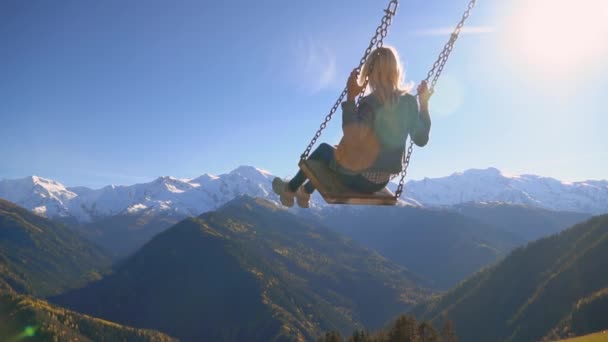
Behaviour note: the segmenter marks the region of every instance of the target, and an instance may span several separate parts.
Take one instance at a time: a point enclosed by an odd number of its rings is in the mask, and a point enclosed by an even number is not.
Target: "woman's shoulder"
[[[359,103],[361,105],[366,105],[374,109],[375,110],[382,107],[382,105],[377,97],[372,93],[362,97]]]
[[[417,100],[416,99],[416,97],[408,92],[406,91],[404,91],[400,96],[401,101],[405,101],[409,102]]]
[[[398,96],[399,102],[403,102],[407,103],[409,102],[416,101],[416,97],[408,92],[406,91],[402,91],[404,92],[400,92]],[[380,103],[379,99],[376,97],[374,93],[369,93],[371,94],[366,95],[361,99],[361,103],[366,103],[374,105],[379,105]]]

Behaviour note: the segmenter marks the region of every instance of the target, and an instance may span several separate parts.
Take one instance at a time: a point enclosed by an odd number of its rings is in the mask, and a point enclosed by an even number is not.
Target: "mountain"
[[[5,198],[44,216],[64,219],[73,218],[80,222],[90,222],[100,218],[122,214],[127,215],[146,210],[163,211],[170,211],[183,216],[195,216],[207,211],[216,209],[225,203],[242,194],[269,199],[277,199],[271,189],[271,182],[274,177],[266,171],[247,166],[242,166],[226,174],[215,176],[206,174],[194,179],[179,179],[172,177],[160,177],[151,182],[126,186],[111,185],[95,190],[84,187],[68,188],[57,182],[34,176],[16,180],[0,180],[0,198]]]
[[[58,293],[69,288],[81,286],[90,281],[97,279],[110,268],[110,258],[97,247],[66,227],[34,214],[7,201],[0,200],[0,288],[14,290],[18,292],[44,296]]]
[[[511,233],[502,231],[493,226],[451,211],[408,207],[340,207],[320,211],[317,215],[319,221],[336,231],[349,237],[417,274],[426,278],[435,289],[446,290],[483,267],[498,260],[525,241]]]
[[[507,238],[495,246],[496,253],[488,258],[483,257],[470,264],[459,257],[469,255],[454,249],[455,256],[448,255],[448,260],[454,260],[465,272],[460,274],[457,270],[454,278],[438,287],[446,289],[473,272],[478,270],[478,266],[492,262],[517,245],[556,233],[574,224],[588,219],[591,215],[579,213],[557,212],[544,209],[524,206],[492,203],[494,204],[467,204],[455,206],[452,211],[478,221],[477,223],[469,221],[468,226],[477,226],[479,234],[473,234],[469,239],[483,238],[497,229],[510,234],[499,234],[496,238]],[[133,253],[153,237],[186,217],[173,211],[158,211],[151,209],[145,209],[132,213],[126,213],[100,218],[94,221],[80,224],[76,223],[69,224],[89,239],[109,252],[116,258],[122,258]],[[383,244],[379,241],[383,235],[375,233],[369,238],[364,232],[376,232],[360,225],[358,233],[347,229],[339,229],[343,226],[342,213],[346,212],[340,207],[314,210],[316,216],[324,216],[335,219],[329,222],[319,221],[350,236],[366,246],[384,253]],[[404,210],[403,215],[376,215],[390,209],[373,207],[356,207],[363,213],[350,215],[382,218],[373,225],[381,222],[382,230],[388,233],[390,227],[399,226],[402,221],[418,220],[407,215],[432,215],[433,212],[422,210]],[[434,248],[412,238],[412,231],[401,229],[392,232],[403,232],[402,239],[415,240],[414,246]],[[417,267],[405,263],[409,260],[389,253],[393,260],[407,267]],[[438,225],[443,220],[445,226],[455,226],[445,220],[445,214],[438,214],[435,220]],[[391,233],[385,237],[394,244],[396,241]],[[439,268],[426,265],[422,269],[434,270]],[[445,272],[439,270],[438,275],[442,277],[448,276]],[[373,224],[368,221],[355,222],[354,228],[359,223]],[[413,235],[415,237],[423,237],[424,233]],[[303,214],[311,211],[298,211]],[[379,242],[375,244],[369,244],[373,241]],[[504,242],[508,245],[504,250]],[[456,241],[459,239],[452,239],[448,241]],[[479,221],[485,225],[478,225]],[[489,229],[485,226],[494,227]],[[330,213],[335,210],[335,214]]]
[[[468,203],[457,205],[451,208],[455,212],[493,226],[505,232],[511,233],[526,242],[535,240],[555,234],[578,223],[585,221],[591,217],[590,214],[571,212],[563,212],[522,205],[499,203]]]
[[[55,181],[33,176],[21,179],[13,180],[0,180],[0,198],[10,201],[19,205],[40,215],[51,217],[67,217],[72,215],[68,204],[79,195],[69,190],[63,185]]]
[[[156,235],[174,225],[188,216],[171,211],[157,211],[150,209],[139,211],[135,213],[125,213],[112,216],[102,217],[94,221],[80,224],[75,224],[69,225],[91,241],[103,248],[113,257],[118,259],[123,258],[135,252]]]
[[[228,173],[216,176],[206,174],[195,179],[180,179],[173,177],[160,177],[151,182],[126,186],[108,186],[95,190],[83,187],[66,187],[58,182],[34,176],[16,180],[0,180],[0,197],[11,201],[44,216],[77,221],[81,223],[94,221],[100,218],[122,214],[132,214],[143,210],[172,211],[177,215],[194,216],[217,208],[239,195],[246,195],[278,201],[271,189],[271,182],[274,176],[266,171],[249,166],[242,166]],[[451,206],[469,202],[496,202],[517,204],[554,210],[598,214],[608,212],[608,181],[592,181],[569,183],[534,175],[507,176],[492,167],[485,170],[473,169],[446,177],[407,182],[401,205],[433,207]],[[312,208],[324,208],[326,203],[316,193],[312,200]],[[394,189],[396,185],[392,183],[388,186]]]
[[[536,241],[515,250],[501,262],[476,274],[452,290],[428,303],[416,307],[413,312],[421,318],[436,322],[447,316],[453,320],[460,339],[466,341],[537,341],[544,338],[551,339],[571,333],[586,334],[608,328],[608,299],[608,273],[605,268],[608,257],[608,214],[593,218],[555,235]]]
[[[497,260],[517,245],[556,233],[574,224],[589,218],[589,214],[558,212],[519,205],[497,204],[468,204],[455,206],[453,212],[473,219],[459,219],[452,221],[446,213],[417,209],[390,209],[379,207],[359,207],[348,209],[341,207],[327,208],[315,211],[297,211],[301,214],[314,213],[313,216],[328,218],[318,222],[353,238],[365,246],[377,250],[394,261],[421,274],[427,272],[429,279],[441,289],[446,289],[482,267]],[[96,244],[102,247],[116,258],[123,258],[133,253],[153,237],[186,217],[172,211],[160,211],[146,209],[131,213],[126,213],[100,218],[92,222],[70,225]],[[466,245],[453,246],[448,249],[446,243],[465,240],[474,241],[485,238],[491,249],[481,248],[486,252],[479,254],[476,259],[470,252],[476,249]],[[411,229],[401,229],[410,226],[402,222],[418,222],[422,220],[439,229],[445,229],[453,232],[440,234],[436,240],[424,237],[434,233],[423,225],[416,225],[421,230]],[[434,248],[443,244],[444,260],[420,258],[413,252]],[[452,269],[452,277],[440,265],[446,260],[450,260],[457,266]],[[401,248],[392,248],[403,239],[405,246],[411,243],[412,251],[407,253]],[[362,216],[369,218],[362,220],[344,220],[343,216],[350,217]],[[401,214],[383,215],[387,211],[395,210]],[[468,228],[460,229],[463,221]],[[456,238],[453,234],[462,234],[462,238]],[[368,227],[381,225],[373,230]],[[480,246],[475,241],[473,246]],[[464,248],[465,254],[459,249]],[[434,265],[431,260],[437,260]],[[382,243],[383,239],[389,243]],[[373,217],[375,221],[369,221]]]
[[[582,299],[578,300],[570,312],[547,336],[551,339],[555,339],[559,338],[585,335],[591,332],[603,330],[605,335],[608,328],[608,315],[605,314],[608,307],[608,286]],[[607,340],[608,336],[603,335],[603,341]]]
[[[231,201],[219,209],[194,218],[188,218],[158,235],[118,266],[114,273],[86,287],[51,299],[56,303],[100,317],[132,326],[161,330],[184,341],[225,340],[271,341],[276,340],[311,340],[330,330],[349,332],[356,328],[380,326],[427,296],[427,292],[419,287],[419,278],[393,263],[320,225],[293,214],[268,201],[244,196]]]
[[[530,175],[509,176],[492,167],[484,170],[472,169],[445,177],[408,182],[406,186],[406,195],[415,199],[424,206],[450,206],[470,202],[498,202],[524,205],[543,208],[558,211],[578,212],[594,214],[601,214],[608,213],[608,181],[563,182],[552,178]]]
[[[120,341],[147,342],[171,342],[177,340],[159,332],[131,328],[81,314],[52,305],[45,301],[27,296],[0,292],[0,340],[9,342],[25,340],[30,341]]]

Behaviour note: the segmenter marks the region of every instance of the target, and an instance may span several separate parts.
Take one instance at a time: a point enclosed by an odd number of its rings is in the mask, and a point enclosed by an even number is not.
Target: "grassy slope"
[[[607,342],[608,340],[608,331],[604,331],[596,333],[582,336],[566,339],[560,340],[557,342]]]

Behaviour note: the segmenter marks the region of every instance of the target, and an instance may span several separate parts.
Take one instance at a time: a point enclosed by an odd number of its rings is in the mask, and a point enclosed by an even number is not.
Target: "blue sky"
[[[285,177],[295,172],[298,158],[343,87],[349,73],[359,59],[381,17],[385,1],[151,1],[36,1],[4,0],[0,4],[0,179],[39,175],[71,185],[98,186],[144,182],[163,174],[189,178],[205,173],[224,173],[240,165],[254,165]],[[409,176],[415,179],[442,176],[470,168],[496,167],[510,174],[532,173],[571,181],[608,178],[608,111],[605,106],[608,87],[608,26],[603,18],[608,17],[608,7],[600,0],[583,0],[573,9],[563,0],[517,0],[506,2],[479,0],[431,100],[432,129],[430,145],[415,150]],[[407,70],[407,81],[422,80],[448,37],[447,32],[458,20],[467,2],[458,0],[402,1],[386,42],[399,50]],[[336,144],[341,134],[338,114],[320,140]]]

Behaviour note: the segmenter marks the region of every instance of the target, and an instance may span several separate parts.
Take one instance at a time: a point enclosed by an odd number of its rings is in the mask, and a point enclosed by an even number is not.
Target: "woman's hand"
[[[421,106],[428,107],[428,102],[432,94],[428,88],[428,86],[427,81],[422,81],[417,88],[418,98]]]
[[[358,80],[359,72],[355,68],[351,73],[348,79],[347,84],[347,99],[348,101],[352,101],[363,91],[364,87],[359,84]]]

